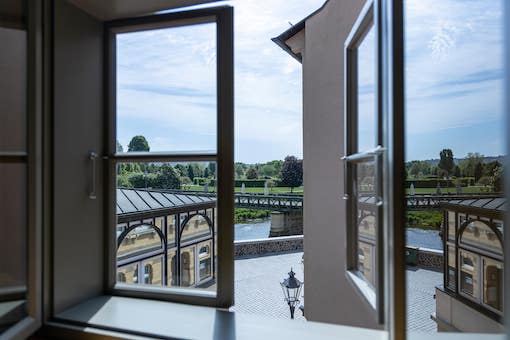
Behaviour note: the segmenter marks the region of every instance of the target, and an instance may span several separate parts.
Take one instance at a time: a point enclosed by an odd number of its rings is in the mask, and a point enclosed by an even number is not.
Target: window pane
[[[484,222],[476,220],[469,223],[462,233],[460,237],[460,242],[482,249],[502,254],[502,248],[501,243],[498,238],[495,232]]]
[[[493,308],[499,311],[502,311],[503,299],[503,266],[502,262],[490,259],[484,258],[483,261],[484,265],[484,269],[483,273],[484,277],[483,284],[483,302]]]
[[[357,198],[357,232],[358,254],[358,270],[371,285],[375,286],[376,270],[377,272],[375,257],[376,252],[377,216],[376,196],[375,187],[375,162],[369,161],[370,162],[359,163],[355,165],[356,177],[355,191]]]
[[[186,287],[191,286],[195,284],[195,245],[190,247],[184,248],[181,252],[181,286]]]
[[[27,119],[26,105],[27,93],[27,58],[26,54],[27,34],[25,30],[4,27],[0,27],[0,43],[5,47],[0,54],[0,128],[0,151],[27,151],[27,145],[26,141],[27,135],[26,129]],[[3,14],[0,10],[0,19]]]
[[[376,96],[375,49],[374,28],[372,27],[361,43],[358,49],[358,138],[358,151],[363,151],[374,148],[377,144],[377,129]]]
[[[138,278],[138,265],[136,262],[135,264],[131,264],[119,267],[117,273],[117,283],[135,284],[139,283]]]
[[[146,225],[141,225],[138,227],[136,227],[132,230],[122,239],[119,247],[117,252],[119,259],[125,258],[138,255],[141,253],[145,253],[157,250],[163,249],[162,240],[158,234],[152,226]]]
[[[456,216],[455,212],[451,211],[449,211],[447,212],[448,220],[448,239],[454,241],[455,241],[456,229]]]
[[[163,260],[161,256],[151,258],[142,262],[143,276],[143,284],[161,286],[163,282],[162,280],[163,276]]]
[[[133,151],[183,151],[216,150],[216,23],[202,24],[117,34],[117,107],[117,138],[124,152]]]
[[[216,173],[209,169],[215,169],[215,163],[189,162],[189,163],[154,162],[118,163],[117,172],[117,230],[118,236],[127,226],[134,228],[122,239],[117,255],[117,264],[121,269],[125,264],[138,263],[139,276],[138,284],[164,286],[201,288],[216,291],[214,268],[216,238],[213,233],[215,220],[211,219],[213,210],[216,206]],[[166,283],[164,279],[162,268],[166,268]]]
[[[456,283],[456,278],[455,280],[456,272],[456,256],[455,247],[451,246],[447,246],[447,275],[446,279],[447,283],[447,287],[455,291]]]
[[[174,251],[169,251],[167,256],[167,278],[168,286],[178,286],[177,279],[178,278],[177,271],[177,259],[176,252]]]
[[[464,250],[460,250],[460,286],[459,288],[461,292],[470,296],[474,298],[478,298],[479,294],[478,290],[479,280],[478,281],[479,273],[479,256],[472,253]]]

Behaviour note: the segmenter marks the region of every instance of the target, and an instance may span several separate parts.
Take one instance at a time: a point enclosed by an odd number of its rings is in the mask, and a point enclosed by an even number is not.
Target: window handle
[[[96,162],[98,157],[97,153],[94,152],[90,152],[89,157],[89,158],[91,165],[91,188],[89,194],[89,199],[95,199],[97,198],[96,193]]]

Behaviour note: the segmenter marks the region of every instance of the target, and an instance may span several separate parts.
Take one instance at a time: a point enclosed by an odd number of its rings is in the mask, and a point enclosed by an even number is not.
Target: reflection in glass
[[[456,213],[452,211],[448,211],[447,213],[448,219],[448,239],[454,241],[455,241],[456,231]]]
[[[138,266],[135,262],[135,264],[131,264],[120,267],[117,270],[117,279],[118,283],[134,284],[138,283]]]
[[[448,244],[447,249],[447,259],[448,263],[447,270],[447,285],[449,289],[455,290],[456,284],[456,279],[455,281],[456,273],[456,256],[455,247],[449,246]]]
[[[195,257],[195,246],[184,248],[181,252],[181,286],[188,287],[194,285],[195,281],[195,265],[194,261]]]
[[[357,222],[358,272],[375,288],[375,273],[377,269],[375,260],[376,248],[377,220],[377,213],[375,179],[375,161],[360,162],[355,165],[356,176],[355,193],[357,197]]]
[[[184,228],[182,232],[181,241],[188,241],[192,239],[198,238],[210,235],[211,230],[209,224],[205,218],[201,215],[195,215],[189,219]]]
[[[474,298],[478,298],[478,286],[479,264],[479,256],[472,253],[464,250],[460,250],[460,286],[459,288],[461,292],[470,296]]]
[[[163,271],[162,270],[162,256],[151,258],[142,262],[143,274],[143,283],[150,285],[157,285],[161,286],[162,284]]]
[[[136,255],[134,254],[137,253],[149,250],[156,250],[162,248],[162,240],[158,234],[152,226],[144,225],[136,227],[127,234],[122,241],[119,247],[117,252],[118,256]]]
[[[202,243],[198,244],[199,254],[199,276],[200,282],[212,276],[212,260],[211,251],[212,241],[207,241]]]
[[[502,311],[503,295],[502,296],[503,282],[503,266],[502,262],[490,259],[484,258],[483,263],[484,268],[483,273],[484,277],[483,282],[483,302],[487,305],[499,311]]]
[[[466,227],[460,236],[460,242],[471,246],[501,254],[503,253],[501,243],[498,237],[494,231],[484,222],[477,220],[470,222]]]
[[[358,71],[357,69],[358,78],[358,151],[365,151],[373,148],[377,146],[377,131],[376,94],[376,74],[375,69],[376,63],[374,28],[372,27],[361,43],[358,48]]]

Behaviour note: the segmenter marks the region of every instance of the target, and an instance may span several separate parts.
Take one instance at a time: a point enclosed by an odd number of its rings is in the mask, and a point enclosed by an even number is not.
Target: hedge
[[[439,181],[441,188],[452,187],[456,187],[456,184],[459,180],[462,187],[474,185],[474,179],[470,177],[466,178],[450,179],[447,180],[443,179],[435,179],[429,178],[431,179],[408,180],[405,181],[406,188],[410,187],[411,183],[413,183],[415,188],[436,188]]]
[[[264,187],[267,180],[263,179],[257,179],[251,180],[245,179],[247,180],[235,180],[235,187],[242,187],[243,182],[244,183],[246,188],[263,187]]]

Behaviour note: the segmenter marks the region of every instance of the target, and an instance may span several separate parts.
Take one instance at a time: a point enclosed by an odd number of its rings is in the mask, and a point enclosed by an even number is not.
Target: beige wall
[[[305,308],[307,320],[369,327],[378,327],[369,307],[362,299],[347,280],[345,275],[346,241],[346,231],[343,223],[345,212],[345,203],[342,199],[343,193],[343,165],[340,159],[343,154],[343,70],[344,66],[343,55],[344,42],[365,1],[361,0],[330,0],[321,11],[306,21],[305,32],[305,47],[303,59],[303,92],[304,184],[305,188],[304,207],[305,292],[306,304]]]

